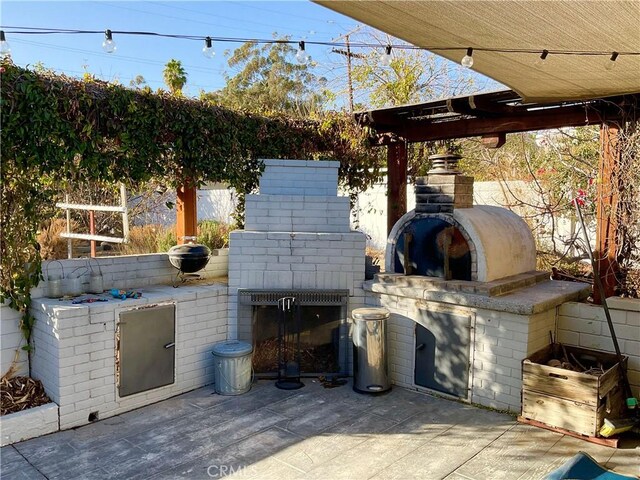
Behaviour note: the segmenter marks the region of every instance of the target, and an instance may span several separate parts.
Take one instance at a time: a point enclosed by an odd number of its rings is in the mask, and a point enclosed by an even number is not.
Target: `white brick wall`
[[[521,407],[521,362],[526,357],[549,343],[549,332],[554,332],[556,309],[530,315],[521,315],[510,313],[479,309],[476,313],[475,348],[473,348],[473,371],[472,402],[496,408],[519,412]]]
[[[350,212],[349,199],[345,197],[277,195],[248,195],[246,198],[245,231],[292,232],[350,232]]]
[[[220,285],[185,286],[175,289],[171,287],[151,287],[145,290],[141,299],[121,301],[117,300],[101,303],[72,305],[68,302],[44,299],[34,301],[32,307],[36,320],[33,336],[32,375],[42,381],[48,394],[60,407],[60,428],[64,429],[88,423],[89,413],[98,411],[101,419],[143,406],[213,382],[212,344],[227,339],[227,287]],[[163,303],[172,300],[176,302],[176,363],[174,384],[123,398],[118,398],[115,379],[115,322],[119,311],[141,305]]]
[[[156,285],[165,285],[170,284],[175,280],[177,271],[170,263],[166,253],[149,254],[106,257],[94,259],[77,259],[43,262],[43,274],[45,279],[37,288],[32,291],[32,298],[38,298],[45,297],[47,293],[47,276],[50,274],[54,275],[69,274],[78,268],[77,273],[85,272],[82,276],[83,291],[88,292],[91,269],[102,272],[104,289],[138,289]],[[228,272],[228,248],[214,251],[207,266],[198,273],[204,278],[212,278],[226,276]]]
[[[558,341],[571,345],[611,352],[615,352],[603,308],[600,306],[574,302],[568,302],[560,306],[558,311],[557,334]],[[640,300],[612,297],[607,300],[619,345],[623,354],[629,356],[628,367],[628,374],[633,393],[636,397],[640,397]]]
[[[238,289],[348,289],[350,298],[349,309],[356,308],[363,305],[364,257],[366,238],[361,232],[339,233],[293,233],[233,231],[230,236],[229,273],[229,300],[230,338],[251,339],[250,320],[250,307],[238,310]]]
[[[29,371],[28,355],[26,351],[22,349],[25,344],[19,325],[21,317],[21,314],[7,305],[3,303],[0,307],[0,345],[1,349],[0,364],[0,375],[4,375],[11,367],[15,363],[15,375],[28,375]]]
[[[251,323],[252,311],[250,306],[238,304],[238,289],[286,289],[349,290],[349,310],[364,305],[364,282],[366,235],[350,230],[349,198],[337,196],[339,162],[295,160],[265,160],[266,168],[260,179],[260,194],[246,196],[245,230],[232,232],[230,236],[229,275],[229,337],[252,341]]]
[[[259,188],[261,194],[276,195],[323,196],[337,196],[338,174],[340,163],[335,161],[287,160],[273,159],[265,159],[265,170],[260,179]]]

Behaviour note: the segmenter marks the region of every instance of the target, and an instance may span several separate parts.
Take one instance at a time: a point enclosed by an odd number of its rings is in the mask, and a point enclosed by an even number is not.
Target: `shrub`
[[[167,227],[161,227],[163,229],[157,232],[157,247],[155,252],[167,252],[169,249],[177,244],[175,229],[174,225]]]
[[[66,232],[66,220],[61,218],[54,218],[46,221],[42,224],[38,233],[37,240],[40,246],[40,254],[43,260],[54,260],[67,258],[68,252],[68,240],[60,236],[61,233]],[[77,222],[71,221],[71,231],[77,231]],[[80,242],[77,240],[72,240],[72,248],[76,250]]]
[[[198,225],[198,229],[197,242],[205,245],[213,250],[226,247],[228,244],[230,228],[228,224],[213,220],[203,220]]]
[[[128,255],[150,253],[154,253],[158,251],[158,232],[165,227],[158,225],[152,225],[136,226],[131,227],[129,231],[129,239],[128,243],[118,245],[117,250],[120,255]]]

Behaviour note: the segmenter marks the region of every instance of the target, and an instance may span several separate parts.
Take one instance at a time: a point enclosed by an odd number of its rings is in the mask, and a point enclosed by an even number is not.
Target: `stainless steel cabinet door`
[[[118,324],[117,335],[117,371],[119,396],[122,397],[174,383],[175,379],[174,371],[175,365],[175,305],[160,305],[121,312]]]

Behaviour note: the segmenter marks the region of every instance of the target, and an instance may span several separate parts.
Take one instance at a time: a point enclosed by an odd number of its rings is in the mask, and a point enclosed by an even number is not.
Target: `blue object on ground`
[[[563,465],[549,474],[544,480],[634,480],[636,477],[629,476],[616,473],[603,467],[590,456],[584,452],[579,452]]]

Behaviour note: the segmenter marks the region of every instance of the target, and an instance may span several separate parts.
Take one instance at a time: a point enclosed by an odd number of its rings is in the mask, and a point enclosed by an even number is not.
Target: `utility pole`
[[[351,61],[351,56],[352,56],[350,48],[350,41],[349,43],[350,34],[345,36],[346,47],[347,69],[348,81],[348,85],[349,105],[350,109],[349,110],[350,114],[353,114],[354,107],[353,94],[352,76]]]
[[[347,75],[349,103],[349,113],[353,115],[354,106],[352,76],[352,71],[351,58],[365,58],[365,56],[361,54],[352,53],[350,49],[350,36],[360,30],[362,26],[358,26],[346,34],[344,34],[333,40],[334,42],[344,37],[346,50],[336,49],[332,49],[332,53],[337,53],[345,56],[347,60]]]

